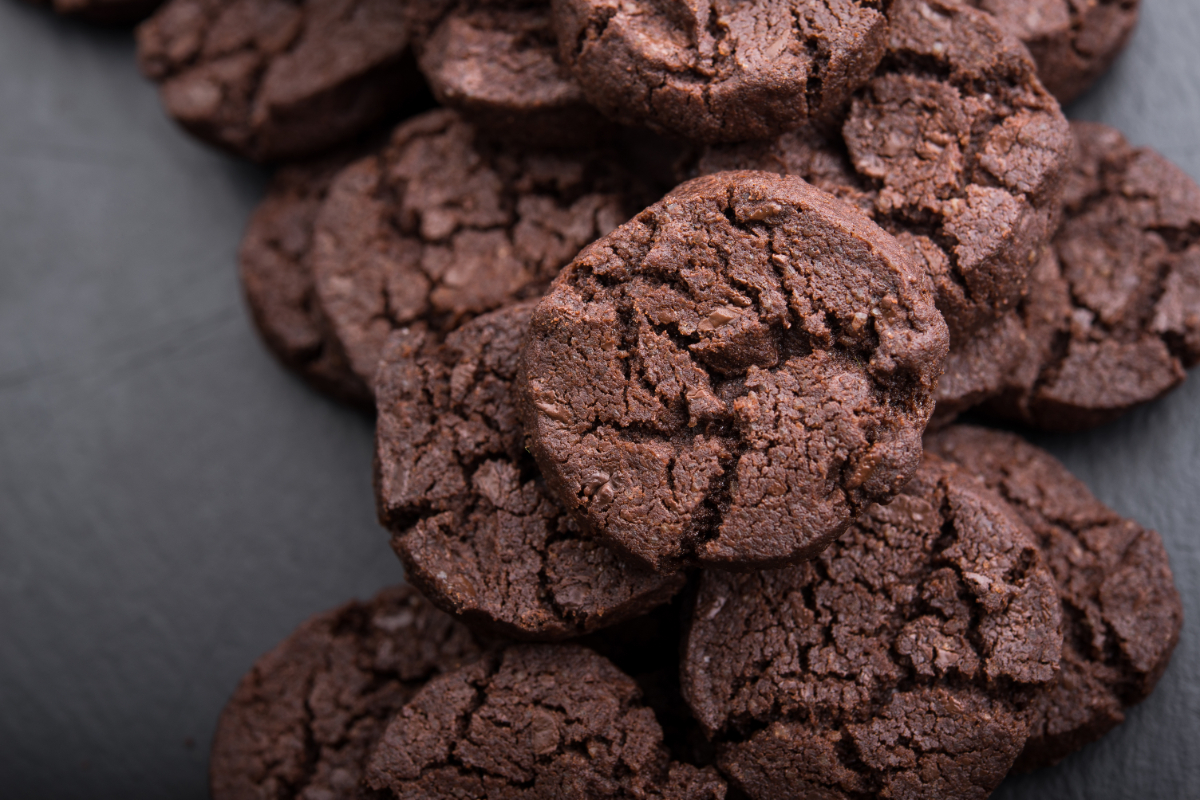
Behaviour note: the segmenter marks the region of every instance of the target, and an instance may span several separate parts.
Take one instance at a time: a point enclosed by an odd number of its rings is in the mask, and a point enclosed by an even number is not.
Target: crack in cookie
[[[1062,640],[1060,610],[1053,581],[1027,529],[1003,501],[957,467],[928,454],[916,476],[889,505],[872,505],[841,538],[812,561],[787,569],[742,575],[710,571],[701,578],[684,650],[683,692],[699,722],[716,743],[718,768],[753,799],[819,797],[860,800],[872,797],[986,798],[1004,777],[1026,742],[1025,712],[1036,690],[1057,678]]]
[[[917,467],[920,440],[947,345],[944,323],[933,307],[930,285],[893,239],[851,208],[797,179],[743,171],[693,180],[589,248],[564,270],[533,314],[522,379],[529,444],[552,490],[576,519],[613,545],[657,570],[670,571],[683,562],[737,569],[779,565],[814,556],[840,533],[864,505],[894,495]]]
[[[532,457],[525,450],[514,390],[520,345],[528,329],[532,300],[483,315],[453,331],[441,345],[428,331],[402,330],[392,335],[381,360],[377,386],[376,487],[380,518],[393,534],[392,545],[405,564],[407,578],[443,609],[474,625],[507,637],[550,641],[580,635],[638,616],[669,600],[684,584],[683,574],[658,575],[623,557],[581,532],[547,493]]]
[[[753,2],[664,3],[653,0],[555,0],[553,7],[562,58],[591,102],[606,115],[623,123],[644,125],[690,140],[710,142],[764,139],[813,119],[831,117],[868,78],[884,53],[887,24],[885,0],[757,0]]]
[[[412,587],[400,586],[382,591],[368,602],[352,602],[309,619],[273,650],[259,658],[240,683],[222,713],[216,731],[210,765],[211,789],[214,800],[242,800],[248,797],[274,798],[340,797],[378,800],[383,796],[365,789],[361,784],[369,758],[393,716],[433,677],[478,659],[483,649],[467,628],[435,608]]]
[[[1064,638],[1060,680],[1038,692],[1029,711],[1030,735],[1015,768],[1029,770],[1051,765],[1125,721],[1125,709],[1147,698],[1168,665],[1182,628],[1183,609],[1160,535],[1110,510],[1048,453],[1009,433],[968,426],[953,426],[926,438],[928,451],[968,468],[1016,509],[1033,533],[1056,582],[1063,610]]]
[[[799,176],[857,206],[897,239],[927,271],[937,290],[937,302],[955,342],[1000,317],[1020,301],[1029,274],[1058,223],[1061,205],[1061,178],[1069,162],[1071,143],[1068,127],[1056,100],[1038,82],[1033,63],[1018,42],[1007,36],[990,15],[951,1],[896,0],[889,11],[890,29],[887,53],[870,82],[856,93],[837,130],[805,128],[770,141],[709,147],[687,171],[696,175],[731,169],[761,169]]]
[[[604,658],[581,646],[508,646],[457,672],[434,680],[402,709],[384,735],[368,769],[369,785],[409,800],[433,800],[440,798],[485,797],[497,800],[550,800],[554,798],[611,798],[657,800],[723,800],[726,786],[711,768],[701,769],[671,760],[662,742],[662,731],[651,710],[643,705],[637,684]]]
[[[383,151],[349,166],[337,177],[318,215],[314,231],[313,273],[319,302],[354,371],[368,388],[372,385],[382,349],[391,331],[419,323],[442,335],[475,316],[510,303],[540,296],[559,270],[587,244],[615,228],[658,195],[651,182],[632,176],[620,155],[608,150],[550,152],[497,146],[478,140],[476,129],[450,110],[435,110],[400,125]]]

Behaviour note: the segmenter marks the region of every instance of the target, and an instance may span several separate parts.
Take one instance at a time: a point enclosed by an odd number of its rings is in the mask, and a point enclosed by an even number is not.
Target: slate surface
[[[243,308],[234,272],[234,254],[247,215],[263,191],[266,173],[196,145],[162,116],[154,89],[137,75],[130,34],[69,23],[11,0],[0,0],[0,798],[205,798],[208,742],[224,699],[253,660],[311,614],[401,579],[401,570],[374,521],[370,488],[371,422],[318,397],[278,368],[255,339]],[[1158,690],[1121,728],[1054,769],[1010,780],[996,795],[1005,798],[1178,798],[1200,795],[1200,390],[1196,376],[1170,397],[1098,432],[1042,440],[1108,503],[1163,534],[1188,612],[1180,647]],[[1117,125],[1137,144],[1150,144],[1200,178],[1200,4],[1193,0],[1145,0],[1142,25],[1116,69],[1069,113]]]

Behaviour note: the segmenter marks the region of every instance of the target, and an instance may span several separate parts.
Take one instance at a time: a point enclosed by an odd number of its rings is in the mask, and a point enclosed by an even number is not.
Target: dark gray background
[[[370,484],[371,422],[314,394],[276,366],[257,341],[241,304],[234,255],[247,216],[263,192],[266,173],[195,144],[163,117],[153,87],[137,75],[130,34],[66,22],[11,0],[0,0],[0,798],[205,798],[207,747],[221,706],[252,661],[311,614],[401,579],[401,570],[374,520]],[[1007,782],[997,795],[1007,798],[1169,798],[1200,795],[1200,384],[1196,377],[1166,399],[1094,433],[1044,440],[1105,502],[1163,534],[1188,612],[1181,643],[1158,690],[1121,728],[1056,768]],[[1145,0],[1142,23],[1128,51],[1112,73],[1069,114],[1117,125],[1137,144],[1150,144],[1200,178],[1200,1]]]

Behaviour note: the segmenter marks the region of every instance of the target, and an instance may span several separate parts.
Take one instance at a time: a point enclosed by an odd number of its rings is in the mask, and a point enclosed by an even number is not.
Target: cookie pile
[[[1094,427],[1171,390],[1200,359],[1200,189],[1178,168],[1100,124],[1068,123],[1061,110],[1110,66],[1136,24],[1137,1],[751,0],[705,4],[615,0],[169,0],[138,28],[139,61],[172,116],[192,134],[242,157],[279,166],[239,251],[242,282],[254,321],[272,353],[321,392],[376,413],[375,493],[379,518],[406,570],[407,584],[315,617],[253,666],[222,713],[210,764],[214,798],[985,798],[1010,771],[1042,768],[1102,736],[1155,687],[1178,639],[1183,611],[1160,537],[1106,508],[1054,458],[1012,433],[954,422],[959,415],[1061,432]],[[144,2],[80,0],[69,11],[146,13]]]

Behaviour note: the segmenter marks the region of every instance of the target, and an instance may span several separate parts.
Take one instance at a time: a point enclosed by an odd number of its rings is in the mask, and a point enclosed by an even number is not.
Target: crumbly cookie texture
[[[1056,100],[1042,86],[1026,50],[988,14],[952,1],[898,0],[891,5],[888,51],[869,83],[855,94],[838,130],[802,129],[768,141],[707,148],[688,170],[696,175],[731,169],[761,169],[799,176],[857,206],[896,237],[928,273],[937,290],[937,303],[955,341],[989,324],[1017,305],[1030,273],[1057,226],[1060,217],[1062,177],[1069,163],[1072,136]]]
[[[651,710],[643,705],[635,682],[598,654],[578,646],[520,645],[504,648],[457,672],[433,680],[400,711],[380,741],[368,770],[369,785],[404,800],[435,800],[482,796],[494,800],[542,800],[571,799],[723,800],[726,786],[714,771],[671,761],[662,743],[662,732]]]
[[[609,117],[630,124],[642,124],[687,139],[706,142],[741,141],[768,138],[810,120],[833,116],[853,92],[866,82],[884,53],[887,25],[885,0],[761,0],[745,3],[663,3],[645,0],[553,0],[553,10],[562,58],[591,102]]]
[[[515,639],[551,640],[576,636],[629,619],[669,600],[684,584],[683,574],[657,575],[586,536],[548,495],[531,456],[525,450],[513,383],[533,304],[532,300],[483,315],[453,331],[441,345],[427,332],[406,329],[393,334],[382,357],[377,386],[376,487],[380,518],[393,533],[392,545],[405,564],[407,580],[420,587],[435,604],[475,626]]]
[[[458,111],[485,135],[524,145],[532,144],[557,148],[600,144],[614,134],[613,126],[588,103],[580,87],[561,62],[548,3],[535,0],[465,0],[449,11],[419,44],[418,64],[439,102]]]
[[[789,563],[814,556],[839,534],[866,504],[893,496],[914,472],[947,344],[946,327],[933,305],[931,285],[893,239],[852,208],[797,178],[733,171],[690,181],[585,251],[562,272],[533,315],[523,363],[523,400],[529,444],[554,494],[585,527],[656,570],[670,571],[685,562],[740,570]]]
[[[255,161],[276,161],[309,157],[349,140],[389,113],[421,86],[409,51],[411,25],[407,16],[407,1],[385,0],[171,0],[137,29],[138,61],[145,75],[160,84],[160,95],[169,114],[197,137]]]
[[[1162,396],[1183,381],[1186,370],[1200,361],[1200,187],[1185,173],[1150,148],[1133,148],[1117,130],[1096,123],[1074,122],[1076,156],[1065,187],[1066,218],[1018,310],[963,344],[954,343],[944,382],[938,387],[938,416],[941,420],[985,400],[987,412],[1043,429],[1060,431],[1079,430],[1110,422],[1132,408]]]
[[[509,303],[540,296],[560,269],[584,246],[617,227],[659,195],[651,183],[629,173],[620,154],[601,149],[556,152],[496,146],[478,138],[476,130],[452,110],[434,110],[399,125],[383,152],[352,164],[337,177],[318,215],[314,232],[313,274],[320,303],[356,374],[370,388],[383,347],[391,331],[418,323],[441,335],[477,315]]]
[[[1030,734],[1016,767],[1024,771],[1054,764],[1073,751],[1097,739],[1124,720],[1124,710],[1147,697],[1167,666],[1181,631],[1183,610],[1160,535],[1116,514],[1098,500],[1051,455],[1012,434],[969,426],[954,426],[926,438],[927,450],[967,467],[1013,506],[1031,529],[1054,576],[1063,609],[1064,637],[1060,679],[1039,691],[1029,709]]]
[[[966,0],[973,5],[994,15],[1005,28],[1027,46],[1037,63],[1039,78],[1064,106],[1078,97],[1106,72],[1125,47],[1137,23],[1140,0],[1093,0],[1081,3],[1070,0]]]
[[[363,776],[368,759],[392,717],[432,676],[458,668],[480,656],[481,648],[468,629],[437,609],[411,587],[400,586],[385,590],[368,602],[353,602],[311,618],[274,649],[259,659],[239,684],[219,720],[210,763],[212,800],[307,800],[329,797],[375,800],[382,796],[364,787]]]
[[[755,800],[818,797],[843,800],[871,797],[986,798],[1006,775],[1027,740],[1025,711],[1036,689],[1056,679],[1062,642],[1060,608],[1053,580],[1029,532],[1000,498],[955,466],[928,455],[916,476],[889,505],[872,505],[840,539],[812,561],[782,570],[743,574],[708,571],[701,578],[684,652],[683,690],[698,720],[718,744],[717,765],[733,784]]]

